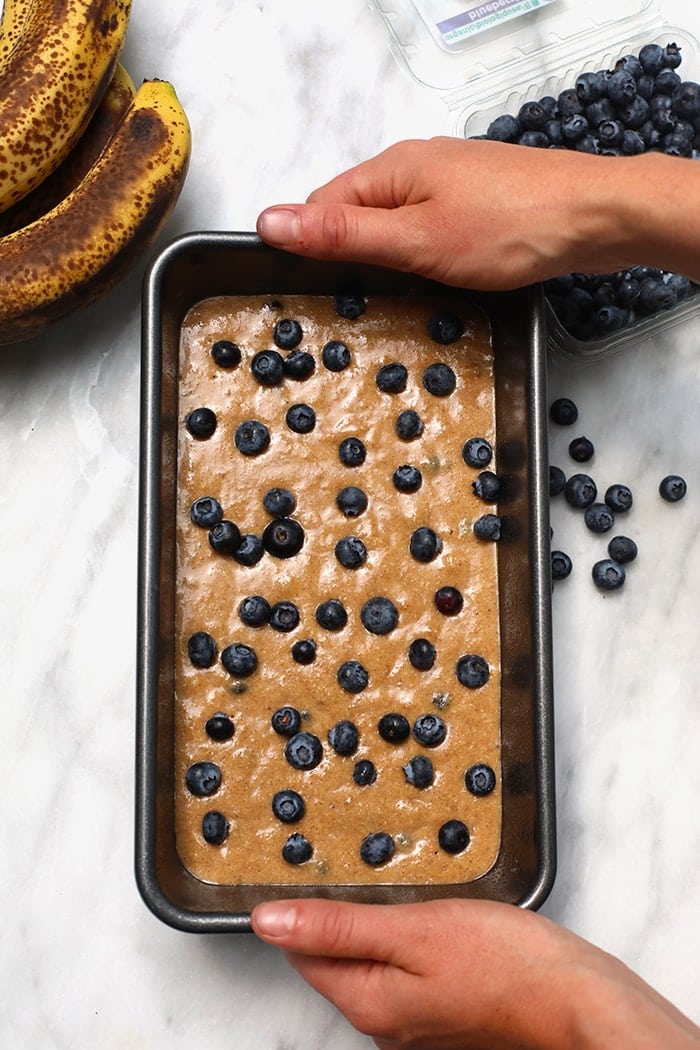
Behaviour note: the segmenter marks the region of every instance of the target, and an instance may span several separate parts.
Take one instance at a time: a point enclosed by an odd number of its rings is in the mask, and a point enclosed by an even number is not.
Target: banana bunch
[[[4,0],[0,22],[0,345],[17,342],[38,334],[49,324],[98,298],[114,286],[157,238],[180,195],[189,164],[191,137],[187,117],[170,82],[156,79],[146,80],[137,88],[119,61],[129,20],[130,0]]]

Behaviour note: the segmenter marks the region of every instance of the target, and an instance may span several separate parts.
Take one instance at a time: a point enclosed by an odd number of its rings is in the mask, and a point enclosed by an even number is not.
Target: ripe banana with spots
[[[113,287],[156,239],[179,197],[187,172],[191,147],[190,125],[171,83],[159,80],[145,80],[138,88],[133,100],[96,162],[69,195],[36,221],[0,239],[0,344],[18,342],[40,333],[50,323],[95,300]]]
[[[87,125],[112,78],[124,41],[129,20],[131,0],[9,0],[7,43],[3,46],[2,83],[0,90],[0,212],[14,205],[56,169],[73,148]]]
[[[29,20],[29,16],[35,5],[35,0],[4,0],[0,22],[0,75],[2,75],[6,64],[15,47],[22,35]]]

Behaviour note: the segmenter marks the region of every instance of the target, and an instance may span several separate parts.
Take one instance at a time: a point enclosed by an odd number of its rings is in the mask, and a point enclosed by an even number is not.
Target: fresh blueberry
[[[412,493],[417,491],[422,485],[422,475],[420,470],[416,466],[405,464],[396,468],[392,476],[392,482],[397,491],[405,493]]]
[[[585,116],[591,128],[597,130],[600,125],[605,121],[616,119],[616,112],[615,108],[608,97],[603,97],[589,104],[585,108]]]
[[[378,389],[383,392],[393,394],[403,392],[406,388],[408,377],[408,370],[404,365],[398,362],[393,362],[380,367],[377,372],[375,379]]]
[[[464,332],[464,324],[457,314],[445,311],[440,311],[430,317],[427,328],[429,336],[432,340],[441,345],[448,345],[460,339]]]
[[[622,154],[628,156],[642,154],[645,150],[645,140],[637,129],[625,128],[623,132],[621,147]]]
[[[256,654],[253,648],[243,643],[232,643],[221,652],[221,662],[230,675],[237,677],[248,677],[256,670],[258,661]]]
[[[241,535],[240,530],[236,524],[228,520],[224,519],[213,526],[208,533],[208,540],[211,547],[218,553],[230,555],[234,555],[240,546],[241,540]]]
[[[436,650],[434,645],[428,639],[422,638],[417,638],[412,641],[408,650],[408,655],[411,665],[418,670],[422,671],[429,670],[434,666],[436,658]]]
[[[482,656],[475,654],[466,654],[459,658],[456,667],[456,673],[458,681],[467,688],[478,688],[486,684],[489,678],[490,674],[489,666],[487,662]]]
[[[235,731],[235,727],[233,721],[230,716],[222,712],[218,712],[208,718],[205,724],[205,732],[209,738],[218,742],[226,741],[232,738]]]
[[[607,503],[594,502],[584,510],[584,520],[588,529],[596,533],[604,533],[609,531],[613,527],[615,522],[614,513]]]
[[[450,366],[441,362],[437,362],[430,365],[425,369],[422,379],[425,389],[431,394],[437,397],[444,397],[448,396],[455,390],[456,384],[456,377],[454,372]]]
[[[550,146],[562,146],[564,141],[562,133],[561,120],[552,118],[547,120],[542,131],[549,141]]]
[[[409,737],[411,730],[410,724],[407,718],[399,713],[392,712],[384,715],[380,719],[377,726],[378,732],[382,739],[389,743],[396,744],[401,743]]]
[[[270,514],[277,518],[284,518],[289,516],[295,508],[296,504],[296,498],[292,492],[282,487],[275,487],[266,491],[262,499],[262,503],[265,510]]]
[[[649,74],[642,73],[642,74],[637,81],[637,91],[639,96],[649,102],[653,96],[654,90],[655,77]]]
[[[289,429],[296,433],[303,434],[310,433],[315,428],[316,422],[316,416],[312,407],[304,403],[296,403],[289,407],[286,413],[285,420]]]
[[[276,792],[273,797],[271,803],[272,812],[277,819],[286,824],[296,823],[304,817],[306,809],[304,801],[302,797],[297,791],[290,789],[283,789]]]
[[[462,457],[466,465],[478,468],[483,468],[489,465],[493,456],[493,447],[487,439],[480,437],[471,437],[464,442],[462,449]]]
[[[593,443],[586,436],[580,436],[571,441],[568,448],[569,454],[574,461],[583,463],[591,460],[595,451]]]
[[[665,49],[659,45],[654,43],[650,43],[642,47],[638,54],[639,61],[644,72],[656,77],[663,67],[665,60]]]
[[[241,454],[248,456],[254,456],[263,452],[268,448],[270,440],[270,432],[265,424],[257,420],[251,419],[240,423],[236,429],[234,437],[235,446]]]
[[[686,482],[681,476],[675,475],[668,475],[662,479],[659,485],[659,492],[662,498],[668,502],[677,502],[685,496],[687,491],[687,486]]]
[[[295,708],[289,705],[285,705],[277,709],[271,717],[271,725],[274,731],[279,735],[290,738],[300,731],[302,720],[301,713]]]
[[[682,59],[680,46],[673,42],[669,42],[664,49],[664,67],[675,69],[681,64]]]
[[[336,497],[336,504],[344,515],[352,518],[360,516],[367,509],[368,503],[368,499],[363,490],[356,486],[347,486],[340,490]]]
[[[598,137],[593,132],[586,132],[575,141],[575,147],[576,151],[597,155],[604,152],[608,155],[618,155],[619,151],[614,147],[603,147]]]
[[[324,345],[322,352],[322,360],[325,367],[330,371],[335,372],[339,372],[345,369],[349,366],[351,358],[350,352],[347,346],[342,342],[338,340],[331,340]]]
[[[592,570],[592,577],[595,584],[600,590],[612,590],[620,588],[625,583],[625,570],[623,565],[612,559],[603,559],[594,563]]]
[[[413,726],[413,733],[416,740],[425,746],[432,747],[438,746],[445,740],[447,732],[446,726],[444,722],[438,715],[431,713],[427,713],[417,717]]]
[[[453,616],[457,615],[461,612],[463,605],[463,599],[462,595],[458,589],[452,586],[447,585],[439,588],[435,593],[434,598],[434,605],[441,614],[448,616]]]
[[[548,117],[548,114],[539,102],[534,100],[526,101],[521,105],[517,115],[518,122],[521,128],[525,131],[541,131]]]
[[[366,786],[375,782],[377,778],[376,770],[373,762],[368,759],[362,759],[355,764],[352,775],[353,781],[360,786]]]
[[[671,97],[672,101],[672,112],[680,119],[696,123],[700,115],[700,84],[687,80],[676,87]]]
[[[334,598],[323,602],[318,605],[315,612],[315,616],[318,624],[325,629],[335,631],[341,630],[347,623],[348,618],[347,613],[341,601]]]
[[[486,132],[487,138],[495,141],[515,143],[521,131],[520,125],[517,118],[511,114],[503,114],[492,121],[488,126]]]
[[[472,489],[475,495],[480,499],[486,502],[495,502],[499,498],[501,487],[501,482],[497,475],[491,471],[485,470],[480,473],[472,483]]]
[[[229,824],[225,817],[220,811],[212,810],[204,814],[201,825],[203,838],[208,843],[214,845],[219,845],[223,843],[229,834]]]
[[[344,756],[349,756],[355,752],[359,743],[359,735],[358,730],[354,723],[347,719],[343,719],[338,722],[329,730],[328,737],[329,742],[334,751],[339,755]]]
[[[551,572],[552,580],[556,581],[565,579],[569,576],[572,570],[572,561],[569,555],[562,551],[556,550],[551,550]]]
[[[619,108],[618,113],[619,118],[628,129],[637,130],[642,127],[649,118],[650,114],[650,103],[638,93],[627,105]]]
[[[356,320],[365,313],[367,304],[365,298],[359,295],[343,293],[335,296],[335,306],[337,314],[347,320]]]
[[[571,116],[562,121],[561,128],[561,133],[565,144],[572,147],[591,129],[586,118],[582,113],[578,113]]]
[[[557,466],[549,466],[549,494],[551,498],[561,494],[564,490],[566,482],[566,477],[564,471]]]
[[[315,372],[315,361],[312,355],[305,351],[299,351],[295,350],[285,359],[283,367],[285,376],[293,380],[302,381],[310,377]]]
[[[473,526],[474,535],[480,540],[495,541],[500,540],[502,532],[502,520],[498,515],[492,514],[484,514],[474,521]]]
[[[311,639],[302,639],[297,641],[292,645],[291,652],[292,658],[298,663],[302,665],[310,665],[315,661],[316,655],[316,643]]]
[[[672,95],[677,88],[681,85],[681,77],[672,69],[668,67],[664,67],[655,78],[654,85],[654,93]]]
[[[202,761],[193,764],[186,772],[186,785],[190,793],[198,797],[207,797],[216,792],[221,785],[222,777],[221,769],[215,763],[208,761]]]
[[[433,783],[434,777],[434,772],[432,762],[427,756],[420,755],[412,757],[402,768],[407,782],[418,789],[424,789],[428,787]]]
[[[354,535],[340,538],[335,546],[335,555],[339,563],[346,568],[352,569],[356,569],[365,564],[367,557],[367,550],[363,541]]]
[[[294,833],[287,839],[282,848],[282,857],[288,863],[296,865],[306,863],[313,856],[313,847],[307,838],[299,833]]]
[[[283,633],[288,633],[294,630],[298,625],[300,621],[300,615],[297,606],[291,601],[283,599],[275,603],[271,608],[269,622],[271,627],[278,632]]]
[[[255,354],[251,362],[251,371],[254,377],[261,385],[269,387],[279,386],[284,377],[284,362],[282,356],[275,350],[262,350]]]
[[[421,526],[413,531],[410,538],[409,545],[409,551],[413,558],[420,562],[427,563],[433,560],[442,551],[442,541],[432,528],[425,526]]]
[[[241,362],[241,351],[237,344],[229,340],[222,339],[214,342],[211,348],[211,355],[217,365],[224,368],[234,368]]]
[[[351,467],[361,466],[364,462],[366,457],[366,449],[364,444],[360,438],[354,436],[350,436],[342,440],[338,447],[338,452],[341,463],[346,466]]]
[[[588,105],[598,100],[607,95],[607,78],[605,72],[602,71],[582,72],[576,79],[574,86],[578,97],[584,105]]]
[[[262,533],[262,543],[267,552],[277,558],[285,559],[295,556],[302,548],[304,541],[304,531],[299,522],[290,518],[277,518],[268,523]]]
[[[634,99],[637,94],[637,84],[634,76],[626,70],[621,69],[610,76],[607,80],[607,92],[610,99],[618,109],[627,105]]]
[[[562,426],[568,426],[573,424],[578,418],[578,409],[575,403],[571,399],[564,397],[554,399],[550,407],[550,419],[555,423]]]
[[[235,560],[240,564],[249,567],[258,563],[261,559],[264,552],[264,548],[261,540],[256,534],[242,534],[240,545],[234,553]]]
[[[347,660],[338,669],[336,677],[339,685],[344,691],[352,693],[358,693],[363,691],[367,686],[369,681],[369,677],[368,673],[361,663],[355,660]]]
[[[309,770],[318,766],[323,757],[323,747],[318,737],[306,731],[300,731],[289,737],[284,750],[285,758],[291,766],[298,769]]]
[[[387,635],[398,625],[399,614],[397,608],[387,597],[377,596],[367,600],[362,607],[360,615],[361,621],[366,630],[375,635]]]
[[[187,429],[192,436],[201,439],[206,439],[212,436],[216,429],[217,423],[217,417],[212,409],[205,407],[201,407],[193,410],[185,417],[185,424]]]
[[[584,105],[579,98],[575,88],[568,88],[561,91],[557,98],[557,108],[563,121],[574,115],[584,113]]]
[[[607,549],[611,559],[620,564],[625,564],[636,559],[638,552],[637,544],[631,538],[621,535],[614,537],[609,541]]]
[[[550,145],[550,140],[545,130],[525,130],[518,139],[518,144],[529,147],[547,149]]]
[[[188,653],[190,661],[195,667],[204,668],[212,666],[217,657],[217,647],[215,642],[211,635],[204,631],[197,631],[191,635],[188,641]]]
[[[269,622],[271,611],[270,603],[262,595],[251,595],[243,598],[239,605],[238,610],[239,616],[242,622],[248,626],[255,627],[259,627]]]
[[[641,309],[645,312],[650,314],[673,307],[677,301],[677,297],[673,288],[666,283],[660,278],[650,277],[641,281],[639,298],[638,302]]]
[[[465,775],[465,786],[470,793],[478,797],[486,796],[492,793],[496,785],[496,777],[492,768],[488,765],[484,763],[476,763],[466,770]]]
[[[622,513],[628,511],[631,507],[633,503],[633,496],[629,486],[622,484],[616,483],[607,487],[603,501],[616,513]]]
[[[361,843],[359,852],[362,860],[367,864],[373,866],[377,866],[390,860],[394,853],[395,849],[393,838],[387,832],[375,832],[367,835]]]
[[[592,318],[594,332],[600,335],[607,335],[619,330],[626,326],[630,320],[630,315],[628,311],[618,306],[612,304],[602,306],[596,310]]]
[[[564,495],[567,502],[573,507],[580,509],[584,509],[589,506],[595,501],[597,494],[597,486],[591,477],[585,474],[578,473],[568,477],[564,490]]]
[[[297,321],[287,318],[279,320],[275,325],[273,331],[273,341],[280,349],[289,350],[293,349],[298,346],[302,339],[303,333],[301,326]]]
[[[223,520],[223,511],[219,502],[213,497],[205,496],[197,499],[193,502],[190,508],[190,519],[194,525],[204,528],[210,528]]]
[[[440,828],[438,834],[438,842],[440,847],[446,852],[450,854],[457,854],[463,852],[467,847],[469,843],[469,833],[465,824],[461,820],[453,819],[444,823]]]
[[[621,146],[624,132],[624,125],[618,120],[604,120],[598,125],[597,134],[602,147]]]
[[[411,440],[419,436],[423,430],[423,424],[418,413],[414,410],[408,409],[403,411],[398,415],[395,426],[396,433],[399,438],[403,440]]]
[[[672,110],[673,101],[671,97],[663,95],[654,95],[649,104],[649,119],[656,130],[661,134],[666,134],[672,131],[675,125],[676,117]]]

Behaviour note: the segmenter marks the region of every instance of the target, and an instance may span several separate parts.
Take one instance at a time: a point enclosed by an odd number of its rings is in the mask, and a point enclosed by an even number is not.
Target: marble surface
[[[372,1045],[290,971],[279,954],[248,936],[198,936],[178,933],[158,922],[144,907],[132,878],[140,281],[139,267],[112,296],[35,340],[0,352],[1,576],[0,631],[3,683],[3,788],[0,800],[2,847],[0,967],[0,1044],[31,1050],[169,1047],[359,1050]],[[697,593],[700,583],[697,411],[700,387],[700,318],[593,365],[550,364],[551,396],[572,396],[581,408],[577,432],[590,436],[598,449],[591,470],[601,486],[620,480],[633,486],[636,501],[624,528],[641,547],[623,591],[603,597],[592,585],[588,568],[604,546],[561,501],[552,506],[555,542],[574,556],[575,572],[553,594],[559,864],[557,881],[543,912],[623,959],[699,1022],[696,942],[700,931],[698,710]],[[165,237],[197,229],[251,230],[261,207],[280,200],[301,199],[318,183],[400,138],[444,133],[451,125],[443,101],[416,86],[390,56],[381,24],[362,0],[345,0],[338,13],[324,0],[242,0],[195,5],[182,0],[135,0],[124,61],[135,80],[154,75],[173,80],[190,116],[195,144],[190,175]],[[685,474],[690,490],[683,504],[668,506],[657,495],[658,480],[669,471]],[[700,11],[693,0],[676,3],[672,21],[700,38]],[[551,434],[552,460],[571,472],[566,449],[571,433]]]

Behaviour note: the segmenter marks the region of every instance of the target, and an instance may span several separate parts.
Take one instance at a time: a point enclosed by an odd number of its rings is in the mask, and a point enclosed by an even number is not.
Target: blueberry
[[[396,433],[399,438],[403,440],[411,440],[419,436],[423,430],[423,424],[418,413],[414,410],[408,409],[403,411],[398,415],[395,426]]]
[[[484,763],[477,763],[468,768],[465,774],[465,786],[470,793],[478,797],[486,796],[492,793],[496,785],[496,777],[492,768],[488,765]]]
[[[662,479],[659,485],[659,492],[662,498],[668,502],[677,502],[685,496],[687,491],[687,485],[685,480],[681,477],[677,475],[668,475]]]
[[[569,454],[574,461],[578,462],[587,462],[591,460],[595,451],[593,443],[585,436],[575,438],[571,441],[568,447]]]
[[[630,316],[628,311],[612,304],[602,306],[593,314],[593,327],[595,332],[599,335],[606,335],[619,330],[629,323]]]
[[[356,294],[340,294],[335,297],[335,306],[337,314],[347,320],[356,320],[365,313],[367,304],[364,297]]]
[[[298,346],[303,336],[303,332],[299,323],[293,319],[285,318],[279,320],[275,325],[273,331],[273,342],[281,349],[289,350]]]
[[[394,362],[383,366],[377,371],[375,379],[378,389],[383,392],[393,394],[403,392],[406,388],[408,377],[408,372],[406,367],[402,363]]]
[[[262,503],[265,510],[276,518],[285,518],[289,516],[295,508],[296,504],[296,498],[292,492],[282,487],[275,487],[266,491],[262,499]]]
[[[448,345],[460,339],[464,332],[464,325],[462,321],[456,314],[441,310],[430,317],[427,328],[428,334],[431,339],[441,345]]]
[[[607,77],[603,71],[596,71],[594,72],[583,72],[576,79],[574,86],[578,97],[584,105],[588,105],[598,100],[607,95]]]
[[[572,570],[572,561],[569,555],[564,552],[557,550],[551,550],[551,572],[552,580],[556,581],[565,579],[569,576]]]
[[[584,509],[589,506],[595,501],[597,494],[597,486],[591,477],[585,474],[578,473],[568,477],[564,490],[564,495],[567,502],[572,506],[578,509]]]
[[[413,558],[422,563],[427,563],[433,560],[442,551],[442,541],[431,527],[421,526],[412,532],[409,542],[409,551]]]
[[[643,280],[640,285],[639,307],[646,313],[655,313],[661,310],[669,309],[676,304],[677,299],[674,289],[670,287],[660,278],[649,277]]]
[[[638,58],[642,68],[645,73],[655,76],[660,72],[664,65],[665,57],[665,50],[659,44],[651,43],[643,46],[639,52]]]
[[[394,853],[395,849],[393,838],[387,832],[377,832],[366,835],[361,844],[359,852],[362,860],[367,864],[373,866],[377,866],[390,860]]]
[[[204,631],[197,631],[191,635],[188,641],[188,654],[190,661],[195,667],[204,668],[212,666],[216,659],[217,655],[217,647],[215,642],[211,635]]]
[[[288,633],[294,630],[298,625],[300,621],[300,616],[299,611],[295,604],[288,600],[280,600],[273,605],[271,609],[269,622],[271,627],[278,632],[283,633]]]
[[[398,623],[399,615],[397,608],[387,597],[377,596],[367,600],[362,607],[360,615],[361,621],[366,630],[375,635],[385,635],[394,630]]]
[[[621,147],[622,154],[627,156],[640,154],[645,152],[645,143],[644,139],[638,130],[628,128],[624,128]]]
[[[275,350],[262,350],[255,354],[251,362],[251,371],[254,377],[261,385],[271,387],[278,386],[284,378],[284,362],[282,356]]]
[[[677,88],[681,85],[681,78],[672,68],[664,67],[655,78],[654,85],[654,93],[672,95]]]
[[[437,715],[430,713],[417,716],[413,726],[413,734],[417,741],[425,746],[432,747],[438,746],[445,740],[447,731],[444,721]]]
[[[405,464],[396,468],[392,476],[392,482],[397,491],[405,493],[412,493],[417,491],[422,485],[422,475],[420,469],[412,465]]]
[[[578,113],[571,116],[562,121],[561,128],[562,137],[566,145],[572,146],[584,136],[588,132],[590,127],[586,118],[582,113]]]
[[[664,56],[663,61],[666,68],[676,69],[682,62],[681,49],[675,42],[669,42],[664,49]]]
[[[568,88],[559,93],[557,100],[557,106],[562,120],[566,119],[573,115],[583,113],[584,109],[584,105],[579,98],[575,88]]]
[[[363,513],[367,509],[368,503],[368,499],[363,490],[356,486],[347,486],[340,490],[336,497],[336,504],[343,514],[347,517],[356,518]]]
[[[352,775],[353,781],[360,786],[366,786],[375,782],[377,778],[376,770],[373,761],[366,759],[362,759],[355,764]]]
[[[340,539],[335,546],[335,555],[338,561],[343,567],[351,569],[356,569],[365,564],[367,557],[367,551],[364,543],[360,538],[353,536],[348,536]]]
[[[365,461],[366,455],[366,449],[364,444],[360,438],[354,436],[350,436],[342,440],[338,447],[338,452],[341,463],[346,466],[351,467],[359,466]]]
[[[315,361],[312,355],[305,351],[298,351],[294,350],[284,361],[283,367],[285,376],[293,380],[302,381],[310,377],[315,372]]]
[[[208,761],[202,761],[193,764],[186,772],[186,785],[190,793],[198,797],[207,797],[216,792],[221,785],[222,779],[221,769],[215,763]]]
[[[222,339],[214,342],[211,348],[211,355],[217,365],[224,368],[232,368],[237,366],[241,360],[241,351],[237,344],[227,339]]]
[[[263,452],[268,448],[270,440],[270,434],[266,425],[258,420],[251,419],[240,423],[236,429],[234,437],[235,446],[241,454],[248,456],[254,456]]]
[[[619,303],[626,307],[632,307],[638,298],[640,293],[640,282],[626,275],[624,275],[618,283],[617,288],[617,298]]]
[[[452,819],[444,823],[440,828],[438,834],[438,842],[440,847],[446,852],[450,854],[457,854],[463,852],[467,847],[469,843],[469,833],[467,827],[463,822],[456,819]]]
[[[223,843],[229,834],[229,824],[225,817],[220,811],[212,810],[204,814],[201,825],[203,838],[208,843],[214,845],[219,845]]]
[[[285,420],[289,429],[296,433],[303,434],[307,434],[314,430],[316,423],[316,416],[312,407],[304,403],[297,403],[289,407],[286,413]]]
[[[253,648],[243,643],[233,643],[222,650],[221,661],[226,670],[234,677],[248,677],[256,670],[258,661],[256,654]]]
[[[304,541],[304,531],[299,522],[290,518],[277,518],[268,523],[262,533],[262,542],[266,551],[273,556],[281,559],[285,559],[295,556],[302,548]]]
[[[592,577],[596,586],[602,590],[612,590],[620,588],[625,583],[625,570],[623,566],[615,560],[609,559],[602,559],[593,564],[592,571]]]
[[[620,513],[628,511],[631,507],[633,503],[633,496],[629,487],[623,484],[616,483],[607,487],[603,501],[616,513]]]
[[[324,345],[322,352],[322,360],[325,367],[330,371],[335,372],[339,372],[345,369],[349,366],[351,358],[350,352],[347,346],[339,340],[331,340]]]
[[[315,661],[316,655],[316,643],[311,639],[302,639],[297,641],[292,645],[291,654],[294,660],[301,665],[310,665]]]
[[[637,81],[637,91],[639,96],[649,102],[653,96],[654,90],[655,77],[649,74],[642,73],[642,74]]]
[[[289,705],[285,705],[277,709],[271,717],[271,725],[274,731],[279,735],[286,737],[291,737],[298,733],[300,729],[302,721],[301,713],[295,708]]]
[[[237,525],[229,520],[224,519],[213,526],[208,533],[208,540],[211,547],[218,553],[230,555],[235,555],[241,543],[241,534]]]
[[[577,151],[596,155],[601,154],[604,150],[598,137],[591,132],[586,132],[578,138],[575,143],[575,148]],[[605,147],[605,152],[609,155],[618,155],[618,151],[613,147]]]
[[[424,388],[431,394],[438,397],[444,397],[448,396],[455,390],[456,384],[456,377],[454,372],[451,367],[443,363],[438,362],[430,365],[425,369],[422,379]]]
[[[357,728],[354,723],[349,720],[345,719],[339,721],[329,730],[328,737],[329,742],[334,751],[339,755],[344,756],[349,756],[355,752],[359,743],[359,734]]]
[[[242,622],[248,626],[255,627],[259,627],[269,622],[271,611],[270,603],[262,595],[251,595],[243,598],[238,607],[238,613]]]
[[[634,76],[630,73],[623,69],[613,73],[607,80],[607,92],[610,99],[618,109],[627,105],[637,96],[637,84]],[[644,71],[651,72],[649,69]]]
[[[318,605],[315,612],[315,615],[318,625],[328,630],[337,631],[345,627],[348,618],[347,613],[341,601],[334,598],[323,602]]]
[[[431,669],[434,666],[436,658],[436,651],[435,647],[428,639],[422,638],[417,638],[412,641],[408,650],[408,655],[411,665],[418,670],[423,671]]]
[[[638,551],[637,545],[631,538],[621,535],[613,537],[609,542],[607,548],[610,558],[620,564],[625,564],[633,560],[637,557]]]
[[[462,457],[466,465],[478,468],[483,468],[489,465],[493,456],[493,450],[491,444],[487,439],[480,437],[473,437],[466,440],[462,448]]]
[[[599,99],[585,106],[585,115],[590,127],[597,130],[602,122],[615,119],[617,114],[615,108],[607,96]]]
[[[240,545],[234,553],[234,558],[238,563],[248,567],[255,565],[261,560],[264,552],[264,548],[261,540],[256,534],[242,534]]]
[[[303,798],[297,791],[290,789],[283,789],[276,792],[273,797],[271,803],[272,812],[277,819],[286,824],[295,823],[302,819],[305,814],[305,804]]]
[[[389,743],[396,744],[401,743],[409,737],[411,729],[409,721],[406,717],[399,713],[392,712],[384,715],[380,719],[377,726],[378,732],[382,739]]]
[[[653,96],[649,104],[649,118],[654,128],[662,134],[666,134],[672,131],[675,125],[675,117],[672,111],[672,98],[662,95]]]
[[[492,514],[484,514],[474,521],[473,526],[474,535],[480,540],[495,541],[500,540],[502,532],[502,520],[498,515]]]
[[[564,490],[566,482],[566,477],[564,471],[557,466],[549,466],[549,494],[551,498],[561,494]]]
[[[490,471],[486,470],[480,473],[472,483],[472,489],[475,495],[480,499],[486,502],[496,502],[499,496],[501,487],[500,480],[496,474]]]
[[[584,520],[588,529],[596,533],[603,533],[607,532],[614,526],[615,520],[613,512],[607,503],[594,502],[584,510]]]
[[[622,144],[624,129],[623,124],[618,120],[604,120],[599,125],[597,129],[597,133],[601,146],[618,146]]]
[[[440,613],[447,616],[455,616],[462,610],[463,604],[463,598],[460,592],[457,588],[448,585],[440,588],[435,592],[434,599],[435,606]]]
[[[565,397],[561,397],[553,401],[550,407],[550,419],[555,423],[559,425],[566,426],[572,425],[578,418],[578,409],[575,403],[570,399]]]
[[[294,833],[287,839],[282,848],[282,856],[285,861],[291,864],[302,864],[307,862],[313,856],[313,847],[307,838],[299,833]]]
[[[208,718],[205,724],[205,732],[209,738],[218,742],[222,742],[230,739],[234,736],[235,728],[234,723],[230,716],[222,712],[218,712]]]
[[[219,523],[223,518],[223,511],[221,506],[215,498],[206,496],[197,499],[193,502],[190,508],[190,519],[192,523],[200,527],[209,528]]]
[[[369,681],[369,677],[368,673],[361,663],[355,660],[347,660],[338,669],[336,677],[339,685],[344,691],[352,693],[358,693],[363,691],[367,686]]]
[[[548,115],[538,101],[532,100],[523,102],[518,112],[517,117],[520,127],[525,131],[535,131],[542,130],[547,119]]]
[[[323,747],[318,737],[306,731],[300,731],[289,737],[284,750],[285,758],[291,766],[298,769],[309,770],[318,766],[323,757]]]
[[[643,73],[643,69],[641,64],[637,55],[629,53],[617,60],[612,71],[617,72],[623,70],[631,74],[637,81]]]
[[[516,142],[521,130],[517,117],[510,114],[503,114],[492,121],[487,127],[486,134],[487,138],[495,141],[508,142]]]
[[[528,130],[523,132],[518,140],[518,144],[529,147],[547,149],[550,144],[548,136],[544,130]]]
[[[548,119],[544,126],[543,131],[544,135],[546,135],[550,145],[561,146],[564,142],[561,127],[561,121],[558,119]]]
[[[407,782],[418,789],[424,789],[428,787],[433,783],[434,777],[434,772],[432,763],[427,756],[420,755],[412,757],[402,768]]]
[[[212,436],[216,429],[217,421],[216,414],[210,408],[204,407],[193,409],[185,418],[185,424],[187,429],[192,436],[201,439],[206,439]]]
[[[456,667],[456,673],[458,681],[467,688],[478,688],[486,684],[490,674],[488,662],[481,656],[476,654],[466,654],[459,658]]]

